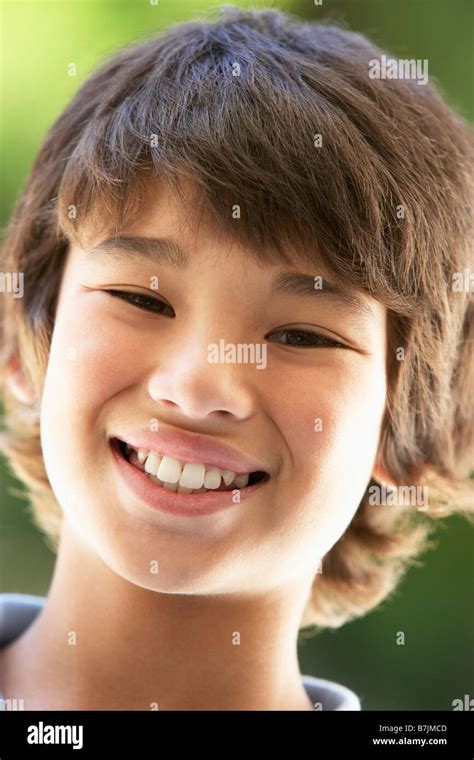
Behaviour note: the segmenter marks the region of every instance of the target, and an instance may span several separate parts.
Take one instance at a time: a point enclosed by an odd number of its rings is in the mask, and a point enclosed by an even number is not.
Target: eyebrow
[[[188,253],[174,240],[170,238],[156,238],[133,236],[110,237],[96,246],[87,254],[95,258],[104,254],[111,258],[121,261],[125,259],[136,260],[137,257],[145,259],[154,263],[168,266],[180,270],[186,268],[189,258]]]
[[[87,255],[95,258],[102,255],[121,261],[128,259],[133,260],[141,258],[159,265],[165,265],[178,270],[184,270],[189,262],[189,253],[174,239],[165,237],[161,238],[156,238],[137,236],[118,236],[109,238],[95,246]],[[374,317],[374,313],[365,299],[354,291],[334,281],[329,280],[321,276],[321,287],[315,289],[315,279],[312,275],[295,272],[287,272],[277,276],[272,285],[272,293],[304,298],[342,305],[350,309],[356,315],[362,318]]]
[[[373,311],[365,299],[354,291],[334,281],[329,280],[321,276],[321,288],[315,288],[315,276],[301,273],[291,272],[278,276],[274,283],[274,292],[294,296],[316,299],[320,302],[324,300],[348,307],[355,315],[366,319],[375,316]]]

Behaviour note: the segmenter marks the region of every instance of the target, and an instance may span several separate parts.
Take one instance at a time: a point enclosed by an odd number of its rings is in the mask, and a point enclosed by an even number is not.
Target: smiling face
[[[386,308],[368,296],[339,290],[333,277],[316,262],[313,272],[301,267],[264,266],[206,226],[189,226],[182,208],[164,192],[144,210],[143,218],[119,233],[125,241],[107,244],[100,235],[87,250],[74,246],[70,248],[61,286],[41,408],[41,436],[44,460],[51,486],[68,522],[85,543],[117,574],[144,588],[185,593],[260,592],[302,576],[313,578],[323,557],[347,528],[367,487],[374,465],[386,398]],[[270,478],[252,494],[229,509],[191,519],[154,510],[125,485],[109,440],[118,432],[152,429],[157,424],[166,430],[199,433],[265,465]],[[208,346],[222,340],[226,345],[253,344],[267,347],[265,367],[246,362],[209,362]],[[310,278],[293,287],[296,271]],[[172,240],[173,248],[148,239]]]

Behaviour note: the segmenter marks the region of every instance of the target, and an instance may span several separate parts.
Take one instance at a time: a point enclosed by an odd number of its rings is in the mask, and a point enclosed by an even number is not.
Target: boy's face
[[[171,238],[189,253],[189,264],[182,270],[138,256],[125,259],[106,252],[89,253],[104,237],[97,237],[87,251],[71,246],[62,281],[41,408],[41,433],[44,458],[51,485],[69,523],[83,541],[123,578],[144,588],[184,593],[261,592],[301,576],[314,577],[320,561],[344,532],[358,507],[373,470],[386,396],[386,308],[365,294],[359,311],[349,303],[323,294],[315,277],[327,275],[321,266],[260,267],[233,244],[203,226],[188,225],[182,208],[164,192],[144,210],[143,218],[119,234],[126,237]],[[109,439],[134,430],[152,431],[161,428],[201,434],[262,462],[271,477],[254,494],[214,514],[191,518],[163,513],[147,505],[124,483]],[[260,363],[208,361],[208,346],[222,341],[227,345],[260,345]],[[276,278],[291,271],[304,272],[314,280],[313,293],[296,295],[272,289]],[[106,292],[109,288],[161,299],[168,305],[160,311],[146,311]],[[340,343],[301,348],[302,331],[317,334]]]

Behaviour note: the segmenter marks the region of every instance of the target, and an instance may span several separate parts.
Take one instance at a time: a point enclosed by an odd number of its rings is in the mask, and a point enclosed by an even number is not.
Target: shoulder
[[[359,697],[350,689],[338,683],[308,675],[302,675],[302,682],[316,710],[328,711],[361,711],[361,703]]]
[[[0,648],[5,646],[21,634],[29,625],[41,610],[45,602],[45,597],[16,593],[0,593]]]

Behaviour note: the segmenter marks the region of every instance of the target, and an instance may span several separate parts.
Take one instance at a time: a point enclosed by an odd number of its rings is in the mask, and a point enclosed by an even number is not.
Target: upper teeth
[[[156,452],[151,452],[146,449],[140,448],[137,453],[139,463],[144,465],[145,472],[155,477],[163,483],[176,484],[178,492],[189,492],[196,489],[218,489],[222,479],[227,487],[233,483],[238,489],[247,486],[249,479],[249,473],[236,475],[235,472],[215,467],[206,468],[205,464],[184,462],[166,454],[162,455]]]

